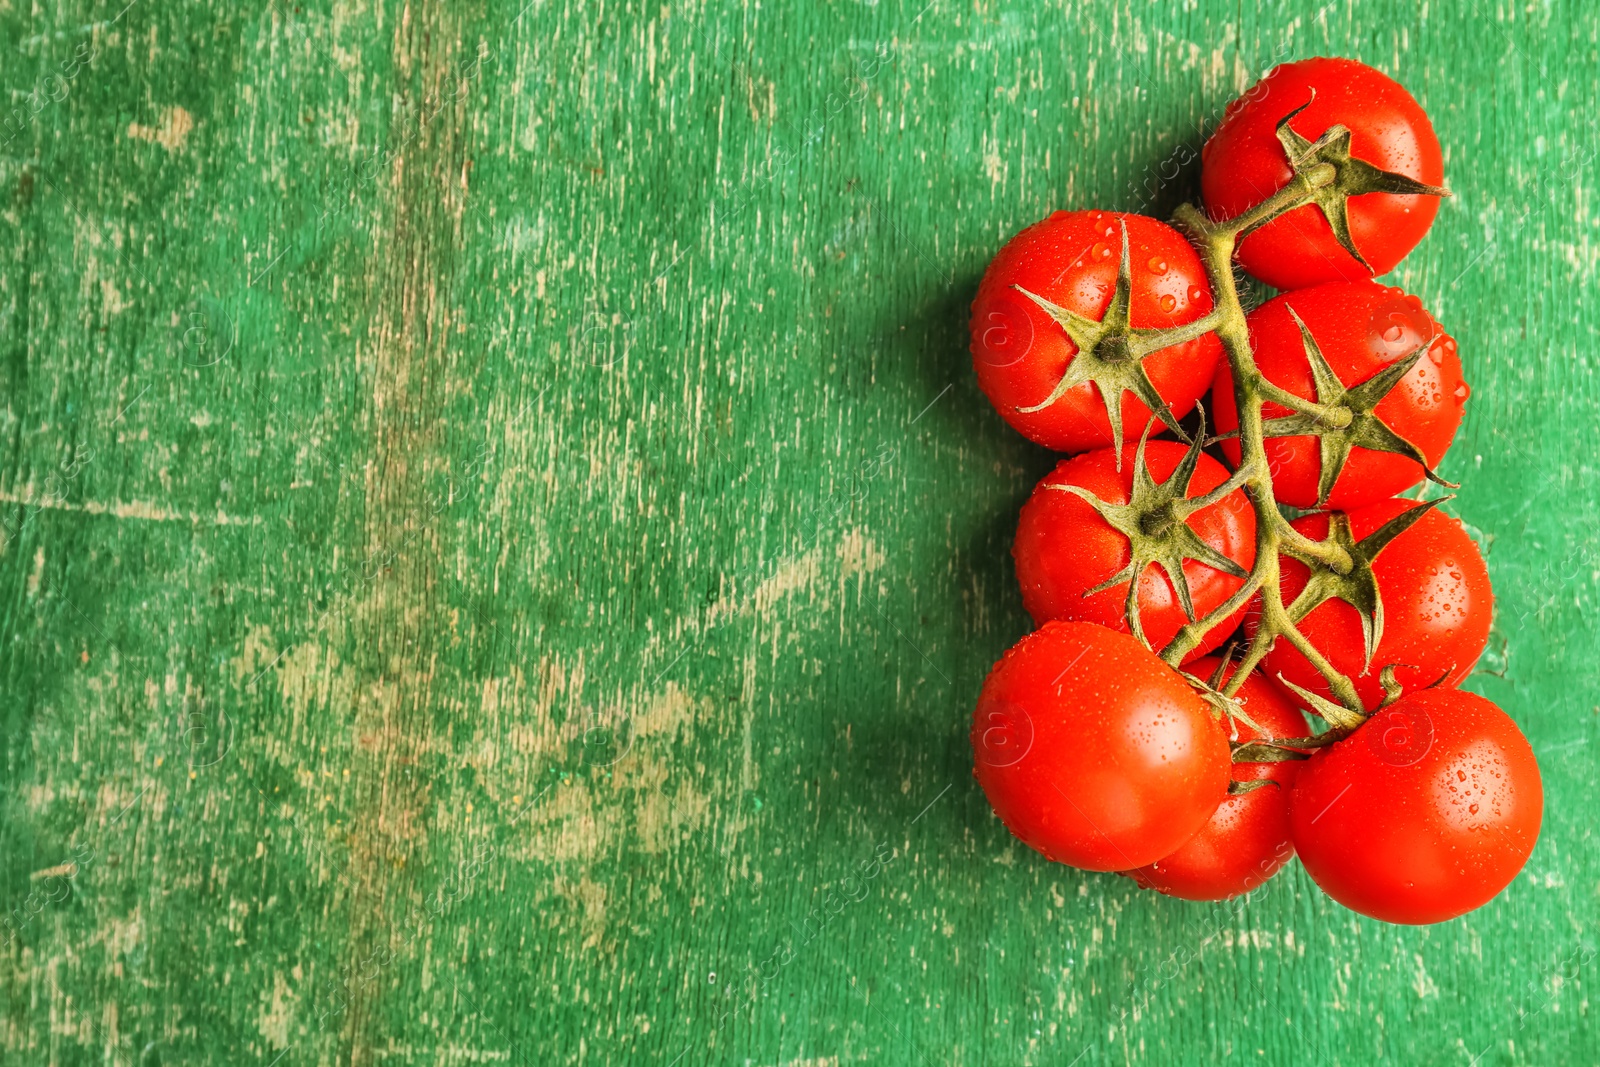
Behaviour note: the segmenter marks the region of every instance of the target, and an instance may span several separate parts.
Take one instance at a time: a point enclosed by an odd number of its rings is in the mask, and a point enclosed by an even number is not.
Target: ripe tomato
[[[1293,855],[1287,815],[1289,794],[1301,763],[1293,762],[1242,762],[1233,764],[1232,777],[1237,782],[1268,781],[1275,783],[1225,798],[1200,832],[1173,852],[1154,863],[1125,873],[1142,887],[1186,900],[1222,900],[1250,891],[1270,879]],[[1300,738],[1309,734],[1304,717],[1276,685],[1254,672],[1244,682],[1237,696],[1245,712],[1265,732],[1258,732],[1242,721],[1236,721],[1237,741]],[[1219,661],[1211,656],[1186,668],[1197,677],[1210,678]],[[1215,727],[1226,736],[1230,722],[1220,719]],[[1224,677],[1232,675],[1231,665]]]
[[[1487,699],[1461,690],[1437,689],[1414,693],[1374,716],[1348,738],[1314,754],[1301,768],[1290,797],[1289,813],[1292,841],[1312,879],[1331,897],[1355,911],[1391,923],[1421,924],[1445,921],[1483,905],[1513,880],[1534,848],[1542,817],[1542,783],[1532,749],[1513,721]]]
[[[971,348],[979,384],[1004,419],[1032,441],[1060,451],[1077,452],[1138,437],[1150,418],[1152,405],[1115,386],[1119,432],[1115,434],[1099,384],[1084,380],[1038,411],[1018,410],[1047,402],[1079,352],[1061,324],[1014,285],[1094,322],[1107,320],[1117,286],[1123,225],[1128,235],[1129,302],[1120,309],[1133,329],[1175,327],[1194,321],[1212,310],[1212,297],[1205,272],[1194,249],[1177,231],[1157,220],[1136,215],[1097,211],[1059,212],[1017,234],[990,262],[971,309]],[[1109,362],[1101,365],[1101,377],[1126,376],[1141,364],[1147,376],[1146,399],[1165,401],[1175,419],[1187,413],[1208,387],[1221,347],[1214,333],[1151,353],[1136,364],[1107,349]]]
[[[1382,632],[1369,666],[1364,669],[1364,635],[1356,608],[1342,600],[1329,599],[1311,611],[1299,624],[1300,630],[1333,666],[1352,680],[1367,709],[1376,708],[1383,696],[1379,673],[1385,665],[1397,664],[1396,679],[1407,693],[1441,682],[1454,687],[1470,672],[1486,645],[1493,612],[1493,595],[1485,562],[1458,520],[1432,510],[1383,548],[1371,566],[1384,610]],[[1282,677],[1313,692],[1329,696],[1327,682],[1290,642],[1280,638],[1262,662],[1269,677]],[[1360,540],[1415,503],[1396,498],[1347,513],[1353,538]],[[1310,570],[1297,560],[1282,555],[1282,593],[1287,604],[1304,588]],[[1294,521],[1293,527],[1317,541],[1327,537],[1330,516],[1316,513]]]
[[[1022,509],[1013,552],[1024,605],[1038,625],[1056,619],[1098,623],[1125,633],[1132,633],[1126,613],[1127,581],[1089,593],[1129,568],[1133,558],[1128,534],[1113,526],[1090,502],[1057,486],[1078,486],[1109,505],[1128,505],[1134,485],[1137,445],[1124,444],[1119,473],[1113,449],[1099,449],[1062,461],[1038,485]],[[1255,514],[1243,490],[1235,490],[1216,503],[1192,513],[1184,521],[1201,543],[1247,572],[1255,560]],[[1144,634],[1153,649],[1161,649],[1187,620],[1171,576],[1161,565],[1146,564],[1139,578],[1137,609]],[[1192,557],[1181,564],[1196,616],[1205,616],[1241,588],[1243,579]],[[1144,457],[1153,478],[1164,483],[1173,476],[1189,449],[1176,441],[1148,440]],[[1226,480],[1229,472],[1212,457],[1199,452],[1183,496],[1199,498]],[[1213,628],[1190,658],[1198,657],[1218,645],[1237,627],[1238,617]],[[1122,516],[1135,530],[1154,508],[1137,516]]]
[[[1200,829],[1226,795],[1230,765],[1228,744],[1199,695],[1179,674],[1129,636],[1093,624],[1052,621],[1014,645],[991,670],[977,702],[971,734],[976,759],[975,775],[1000,820],[1023,842],[1052,860],[1089,870],[1116,871],[1142,866],[1170,853]]]
[[[1351,423],[1342,430],[1325,429],[1327,436],[1272,436],[1263,441],[1277,501],[1301,508],[1324,507],[1347,509],[1387,498],[1421,481],[1425,470],[1411,455],[1388,450],[1410,442],[1433,468],[1441,461],[1456,432],[1470,391],[1463,379],[1455,343],[1412,295],[1367,281],[1331,284],[1279,295],[1247,316],[1255,361],[1267,381],[1297,396],[1334,405],[1352,413]],[[1227,360],[1219,363],[1213,398],[1218,433],[1237,431],[1238,419],[1233,377]],[[1315,381],[1313,362],[1295,315],[1306,325],[1317,351],[1338,380]],[[1396,382],[1388,383],[1381,375],[1424,345],[1427,351]],[[1341,454],[1346,455],[1326,501],[1319,501],[1325,457],[1338,469]],[[1294,414],[1270,400],[1262,406],[1269,434],[1274,421]],[[1241,457],[1237,438],[1225,439],[1223,449],[1235,465]]]
[[[1211,218],[1226,221],[1263,201],[1294,178],[1289,152],[1276,134],[1277,124],[1301,107],[1287,125],[1305,141],[1316,142],[1327,130],[1340,124],[1349,130],[1347,146],[1330,146],[1376,168],[1437,188],[1444,178],[1440,146],[1425,112],[1403,87],[1375,69],[1347,58],[1316,58],[1278,66],[1230,106],[1217,130],[1202,149],[1202,197]],[[1425,235],[1437,214],[1438,196],[1371,191],[1345,200],[1349,237],[1367,265],[1352,257],[1339,242],[1322,207],[1311,203],[1279,217],[1243,238],[1236,256],[1246,271],[1277,289],[1296,289],[1332,281],[1361,279],[1390,271]]]

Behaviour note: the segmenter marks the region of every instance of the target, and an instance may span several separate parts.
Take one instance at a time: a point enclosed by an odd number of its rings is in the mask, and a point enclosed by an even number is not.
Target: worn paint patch
[[[747,592],[735,591],[718,599],[705,612],[700,628],[705,631],[736,618],[751,616],[770,617],[778,605],[801,596],[818,601],[822,607],[831,606],[830,592],[835,588],[842,592],[845,581],[853,578],[859,581],[874,573],[884,565],[886,557],[864,529],[851,528],[833,545],[815,545],[800,555],[781,559],[769,575]]]
[[[262,523],[261,517],[252,515],[244,516],[231,515],[219,508],[214,512],[180,511],[143,501],[128,502],[87,500],[79,502],[69,501],[39,493],[17,493],[0,490],[0,503],[11,503],[26,507],[98,515],[107,515],[120,519],[132,519],[160,522],[185,522],[197,526],[256,526]]]
[[[160,124],[156,126],[143,125],[136,122],[129,125],[126,132],[128,137],[157,144],[170,153],[179,152],[185,148],[190,134],[196,124],[193,117],[187,110],[179,106],[170,106],[162,111]]]
[[[271,992],[256,1023],[257,1030],[274,1050],[286,1049],[290,1042],[290,1029],[299,998],[282,972],[274,972]]]

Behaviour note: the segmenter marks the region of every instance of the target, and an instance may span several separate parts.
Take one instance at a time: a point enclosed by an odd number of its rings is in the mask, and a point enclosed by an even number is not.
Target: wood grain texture
[[[11,117],[0,132],[0,726],[4,732],[0,1064],[659,1064],[1593,1063],[1599,856],[1591,828],[1600,714],[1597,626],[1596,129],[1600,18],[1588,5],[838,3],[673,5],[606,2],[91,4],[0,5]],[[1491,654],[1469,685],[1507,706],[1539,753],[1548,792],[1544,834],[1524,876],[1485,910],[1432,929],[1395,929],[1342,912],[1294,865],[1248,901],[1206,907],[1139,894],[1125,880],[1048,865],[1008,838],[972,782],[965,723],[987,666],[1026,629],[1007,552],[1017,507],[1052,458],[1009,432],[977,390],[966,360],[965,311],[986,261],[1012,232],[1058,207],[1132,208],[1163,216],[1197,189],[1197,148],[1228,100],[1276,61],[1351,54],[1400,77],[1435,118],[1456,197],[1396,274],[1456,335],[1475,395],[1443,474],[1465,484],[1452,507],[1484,541],[1499,603]]]

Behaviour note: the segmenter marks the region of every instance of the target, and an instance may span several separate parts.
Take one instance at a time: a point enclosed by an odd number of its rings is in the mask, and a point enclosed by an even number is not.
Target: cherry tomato
[[[1493,595],[1485,562],[1460,522],[1433,509],[1382,549],[1371,566],[1383,607],[1383,628],[1369,667],[1363,670],[1364,640],[1359,614],[1350,603],[1333,598],[1314,608],[1299,625],[1300,630],[1336,669],[1350,678],[1369,711],[1383,700],[1380,672],[1385,665],[1397,664],[1396,679],[1407,693],[1438,683],[1452,687],[1466,677],[1486,646],[1493,610]],[[1304,656],[1282,637],[1262,663],[1269,677],[1279,676],[1318,694],[1329,695],[1327,683]],[[1416,502],[1395,499],[1348,512],[1351,536],[1358,541]],[[1305,586],[1310,570],[1296,559],[1281,556],[1284,603],[1291,603]],[[1292,526],[1316,541],[1326,538],[1330,520],[1326,513],[1296,519]]]
[[[1413,693],[1373,716],[1349,737],[1316,754],[1302,766],[1290,795],[1289,814],[1292,840],[1310,877],[1331,897],[1359,913],[1392,923],[1420,924],[1446,921],[1485,904],[1510,883],[1529,857],[1541,826],[1543,796],[1540,774],[1532,749],[1513,721],[1489,700],[1461,690],[1439,689]]]
[[[1086,595],[1130,566],[1130,539],[1082,497],[1053,486],[1076,485],[1110,505],[1128,505],[1133,484],[1137,445],[1125,444],[1119,473],[1113,449],[1098,449],[1061,462],[1036,488],[1022,509],[1013,552],[1024,605],[1038,625],[1054,619],[1094,622],[1127,633],[1132,632],[1126,615],[1127,581]],[[1243,490],[1236,490],[1215,503],[1188,516],[1185,522],[1204,545],[1248,571],[1255,561],[1255,514]],[[1146,638],[1159,651],[1187,620],[1170,575],[1160,565],[1148,564],[1139,579],[1137,608]],[[1190,557],[1181,564],[1197,617],[1208,614],[1241,588],[1243,579]],[[1188,449],[1176,441],[1148,440],[1145,457],[1152,478],[1163,482],[1172,477]],[[1200,497],[1225,481],[1229,472],[1216,460],[1201,452],[1183,496]],[[1190,659],[1218,646],[1235,628],[1246,609],[1241,608],[1239,616],[1212,629]]]
[[[1143,216],[1096,211],[1059,212],[1017,234],[991,261],[971,309],[971,348],[979,384],[1004,419],[1031,440],[1058,451],[1077,452],[1114,443],[1104,397],[1090,380],[1074,386],[1038,412],[1018,410],[1046,402],[1077,355],[1077,347],[1054,318],[1014,285],[1088,319],[1102,322],[1112,304],[1118,275],[1123,225],[1127,228],[1130,274],[1129,324],[1135,328],[1178,327],[1212,310],[1212,292],[1198,256],[1182,235],[1162,222]],[[1177,419],[1187,413],[1208,388],[1221,348],[1213,333],[1144,356],[1143,366],[1151,383]],[[1119,388],[1121,439],[1138,438],[1151,416],[1150,406]]]
[[[1385,430],[1416,447],[1432,468],[1441,461],[1459,426],[1469,393],[1455,345],[1414,296],[1369,281],[1331,284],[1279,295],[1247,316],[1255,362],[1267,381],[1297,396],[1326,403],[1351,390],[1337,406],[1353,413],[1350,426],[1328,438],[1307,435],[1267,437],[1264,446],[1277,500],[1299,508],[1328,507],[1342,510],[1385,499],[1421,481],[1425,469],[1407,453],[1381,449],[1401,447],[1385,435]],[[1233,377],[1226,360],[1219,364],[1213,396],[1217,433],[1232,433],[1239,427]],[[1323,440],[1346,445],[1346,459],[1326,501],[1319,501]],[[1339,381],[1319,388],[1296,314],[1305,325],[1324,361]],[[1427,349],[1397,381],[1389,384],[1376,377],[1423,346]],[[1262,409],[1270,433],[1272,421],[1294,414],[1269,400]],[[1237,438],[1227,438],[1222,447],[1234,465],[1241,459]],[[1359,409],[1370,412],[1382,426],[1375,426],[1353,414]]]
[[[1172,852],[1202,827],[1226,795],[1230,766],[1228,745],[1201,697],[1179,674],[1129,636],[1089,623],[1050,622],[1014,645],[991,670],[978,700],[971,731],[976,777],[999,818],[1021,841],[1050,859],[1089,870],[1116,871],[1142,866]]]
[[[1125,873],[1142,887],[1186,900],[1222,900],[1250,891],[1270,879],[1293,855],[1287,815],[1289,792],[1301,764],[1297,761],[1277,762],[1244,762],[1232,764],[1232,778],[1242,783],[1266,780],[1273,784],[1226,797],[1199,832],[1173,852],[1152,864]],[[1235,720],[1236,741],[1301,738],[1309,733],[1304,717],[1276,685],[1254,672],[1245,681],[1236,695],[1245,713],[1263,729],[1260,733],[1241,720]],[[1198,677],[1209,680],[1219,661],[1211,656],[1185,668]],[[1226,736],[1230,730],[1229,719],[1221,719],[1215,727]],[[1231,665],[1224,677],[1232,675]]]
[[[1348,155],[1383,171],[1399,174],[1430,186],[1439,186],[1443,179],[1442,152],[1430,122],[1417,101],[1397,82],[1365,64],[1342,58],[1315,58],[1279,66],[1232,104],[1202,151],[1202,195],[1207,212],[1217,221],[1231,218],[1265,200],[1294,177],[1288,153],[1276,134],[1277,123],[1304,105],[1287,126],[1312,143],[1337,124],[1349,129]],[[1438,211],[1438,196],[1372,192],[1345,200],[1350,239],[1370,267],[1364,267],[1340,245],[1321,207],[1309,204],[1283,215],[1244,237],[1236,256],[1246,271],[1277,289],[1296,289],[1337,280],[1355,280],[1389,272],[1424,237]]]

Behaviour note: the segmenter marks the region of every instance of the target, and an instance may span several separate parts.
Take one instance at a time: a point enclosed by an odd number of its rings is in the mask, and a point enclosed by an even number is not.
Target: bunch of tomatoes
[[[1372,279],[1390,270],[1426,235],[1444,191],[1441,149],[1425,112],[1400,84],[1355,60],[1320,58],[1280,66],[1231,104],[1201,154],[1203,209],[1181,207],[1173,222],[1108,211],[1061,211],[1017,234],[992,260],[972,307],[972,352],[980,384],[1003,418],[1032,441],[1068,454],[1038,485],[1021,511],[1013,552],[1024,605],[1038,625],[991,669],[971,727],[977,778],[1004,825],[1046,858],[1088,870],[1120,872],[1144,887],[1191,900],[1226,899],[1260,886],[1297,854],[1316,885],[1348,908],[1393,923],[1436,923],[1486,904],[1520,872],[1537,839],[1544,797],[1534,753],[1514,722],[1489,700],[1458,688],[1487,644],[1494,601],[1485,562],[1461,524],[1413,489],[1431,480],[1457,430],[1469,392],[1455,342],[1416,297]],[[1234,265],[1281,293],[1245,311]]]

